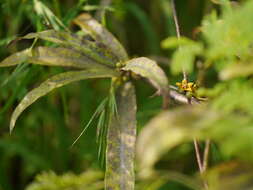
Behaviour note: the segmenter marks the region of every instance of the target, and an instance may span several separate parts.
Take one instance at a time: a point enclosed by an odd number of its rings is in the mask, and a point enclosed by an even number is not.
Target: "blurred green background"
[[[8,127],[12,111],[28,91],[50,76],[61,71],[62,69],[23,64],[14,68],[0,69],[0,190],[22,190],[33,181],[36,175],[44,171],[53,171],[60,175],[70,172],[78,174],[85,171],[94,170],[103,171],[103,166],[97,157],[96,130],[96,121],[71,149],[70,146],[88,121],[101,101],[107,94],[110,83],[105,80],[98,80],[82,81],[62,88],[39,100],[23,113],[16,125],[14,132],[10,136]],[[162,50],[160,46],[161,41],[167,37],[176,35],[171,8],[169,0],[112,0],[110,4],[112,10],[106,11],[106,26],[123,44],[131,57],[146,56],[156,60],[170,76],[169,64],[171,52]],[[8,46],[9,42],[17,36],[22,36],[30,32],[40,31],[51,28],[34,10],[33,0],[0,0],[0,60],[16,51],[30,46],[32,42],[25,40]],[[219,7],[208,0],[176,0],[176,7],[182,35],[196,40],[199,26],[204,15],[208,14],[213,8],[219,12]],[[92,5],[99,5],[107,1],[91,0],[40,0],[67,26],[75,31],[76,29],[71,22],[77,15],[85,11],[101,19],[95,10],[86,11]],[[194,175],[198,170],[195,158],[192,143],[185,143],[166,156],[157,164],[158,168],[173,170],[189,175]],[[149,98],[155,91],[142,81],[136,81],[138,109],[137,117],[138,121],[138,131],[153,116],[160,111],[161,103],[161,97]],[[160,190],[167,189],[188,189],[181,184],[169,181],[163,184],[157,179],[157,188],[161,184]],[[223,158],[217,151],[212,158],[211,163],[217,163]],[[178,75],[170,79],[170,83],[174,85],[176,81],[181,81],[182,77]],[[211,81],[206,85],[211,85],[216,80],[214,75],[210,72]],[[195,72],[190,75],[191,81],[197,77]],[[217,150],[213,144],[213,151]]]

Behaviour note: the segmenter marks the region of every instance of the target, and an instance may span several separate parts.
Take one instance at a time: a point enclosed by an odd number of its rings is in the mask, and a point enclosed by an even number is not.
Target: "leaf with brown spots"
[[[136,135],[136,103],[135,90],[133,84],[129,82],[123,85],[117,89],[116,98],[117,107],[118,113],[116,116],[112,116],[111,122],[108,128],[107,139],[106,162],[105,187],[106,190],[134,190],[134,184],[135,180],[134,169],[135,147]]]
[[[111,32],[110,32],[97,21],[88,14],[84,14],[86,13],[79,15],[75,20],[74,18],[74,23],[81,27],[84,31],[90,34],[96,41],[100,42],[106,46],[115,56],[117,56],[119,61],[122,60],[127,60],[128,57],[126,52],[124,48],[118,40],[113,36]]]

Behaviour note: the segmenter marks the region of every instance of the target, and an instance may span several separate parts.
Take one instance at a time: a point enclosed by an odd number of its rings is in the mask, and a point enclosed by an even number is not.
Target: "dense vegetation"
[[[31,190],[85,189],[96,190],[114,190],[215,189],[232,189],[237,190],[252,189],[253,172],[252,168],[253,156],[253,94],[252,89],[253,1],[205,0],[174,1],[170,0],[78,0],[54,1],[24,0],[1,0],[0,35],[0,89],[0,136],[0,190],[24,189]]]

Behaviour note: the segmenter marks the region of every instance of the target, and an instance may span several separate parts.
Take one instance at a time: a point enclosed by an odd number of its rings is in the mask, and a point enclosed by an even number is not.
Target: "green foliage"
[[[128,59],[127,58],[127,54],[124,48],[114,36],[100,24],[88,14],[82,14],[75,19],[74,22],[81,27],[84,32],[89,34],[95,39],[105,45],[105,47],[103,47],[104,50],[106,46],[108,49],[110,53],[111,52],[117,57],[117,61],[124,60]]]
[[[82,14],[74,19],[74,23],[81,27],[84,33],[81,37],[68,31],[58,31],[63,24],[59,20],[45,5],[38,1],[34,1],[34,7],[38,14],[44,16],[46,19],[55,29],[36,33],[31,33],[17,39],[35,39],[31,47],[23,51],[11,55],[5,59],[0,64],[1,67],[5,67],[17,65],[28,62],[29,63],[51,66],[69,67],[78,70],[65,72],[55,75],[44,82],[38,87],[27,93],[23,99],[15,109],[12,115],[10,123],[10,131],[12,131],[20,114],[40,97],[44,96],[53,90],[73,82],[91,78],[112,78],[110,93],[108,97],[97,109],[87,125],[73,144],[77,141],[90,124],[94,117],[100,114],[97,131],[100,146],[99,151],[99,155],[105,153],[106,146],[106,166],[105,189],[122,189],[133,190],[135,182],[134,172],[134,168],[136,129],[136,103],[134,87],[130,82],[126,83],[125,79],[129,76],[129,72],[124,72],[119,65],[125,65],[125,71],[131,70],[133,73],[143,75],[154,84],[155,87],[164,95],[168,93],[167,89],[168,83],[165,75],[156,62],[143,57],[138,59],[127,61],[128,56],[125,50],[119,41],[105,28],[88,14]],[[55,43],[59,47],[34,47],[38,38]],[[39,182],[55,176],[50,173],[51,177],[44,176],[38,178]],[[54,183],[62,183],[55,181],[50,188],[66,188],[64,187],[58,187]],[[155,72],[150,76],[147,71]],[[117,90],[116,99],[114,93],[115,89]],[[158,79],[155,75],[162,75]],[[68,184],[72,189],[73,184]],[[136,66],[141,68],[136,70]],[[39,184],[39,188],[43,188]]]
[[[48,79],[44,82],[38,87],[29,92],[23,99],[17,107],[13,113],[10,124],[10,131],[12,131],[15,125],[16,121],[19,116],[27,107],[33,103],[39,98],[47,94],[54,89],[68,84],[72,82],[78,81],[90,78],[98,78],[113,77],[117,74],[114,73],[109,70],[102,70],[104,71],[96,70],[86,70],[84,71],[72,71],[63,73],[56,75],[51,78]]]
[[[222,17],[218,19],[215,19],[215,15],[212,15],[203,22],[203,34],[208,44],[208,49],[205,55],[210,59],[226,58],[229,59],[235,58],[236,56],[244,60],[251,56],[250,48],[253,38],[252,30],[253,25],[249,22],[252,15],[252,9],[253,5],[252,1],[247,1],[240,8],[236,9],[231,12],[227,12],[223,13]]]
[[[173,74],[177,74],[181,72],[183,67],[185,71],[190,73],[193,72],[195,59],[197,55],[200,55],[203,51],[203,46],[202,44],[183,37],[183,38],[178,39],[175,37],[170,37],[161,42],[161,46],[164,48],[178,48],[178,50],[173,54],[172,61],[173,63],[171,67],[171,70]]]
[[[252,169],[253,155],[252,132],[253,120],[252,63],[253,25],[251,21],[253,17],[253,0],[238,1],[220,0],[205,1],[201,0],[175,1],[182,38],[178,39],[170,34],[176,35],[170,1],[130,1],[114,0],[110,2],[100,1],[59,1],[3,0],[1,7],[0,27],[7,30],[0,30],[0,45],[6,46],[11,40],[16,39],[9,47],[0,49],[2,61],[0,67],[9,66],[16,66],[15,70],[7,69],[0,69],[1,92],[0,97],[0,122],[2,127],[0,131],[0,190],[23,189],[36,174],[49,169],[61,173],[71,170],[76,173],[91,170],[80,175],[66,173],[59,177],[53,172],[39,174],[33,183],[26,189],[104,189],[103,174],[92,169],[99,167],[96,157],[105,165],[105,189],[123,189],[154,190],[173,189],[177,190],[194,189],[204,189],[203,183],[211,190],[231,189],[236,190],[252,189]],[[7,123],[17,102],[21,102],[13,113],[12,126],[19,115],[28,106],[54,89],[72,82],[94,77],[99,78],[104,77],[110,79],[82,81],[78,84],[72,84],[53,92],[36,103],[18,120],[16,129],[12,136],[8,136]],[[178,75],[183,69],[188,72],[187,84],[196,84],[200,87],[192,97],[187,97],[187,92],[177,89],[174,84],[182,80]],[[161,111],[161,97],[150,98],[153,92],[146,83],[132,81],[142,78],[148,80],[167,104],[169,95],[172,99],[168,110]],[[206,164],[205,172],[199,173],[192,139],[198,140],[201,162]],[[35,83],[34,77],[38,81],[47,80],[29,93]],[[207,140],[211,141],[208,157],[204,155]],[[137,137],[137,163],[134,164],[135,141]],[[136,101],[138,105],[137,117],[138,131],[136,138]],[[35,39],[30,48],[25,49],[30,44],[29,39]],[[82,30],[73,27],[72,23],[78,25]],[[152,57],[155,61],[138,55]],[[97,118],[97,129],[93,124]],[[95,140],[99,146],[96,150]],[[89,13],[95,14],[94,19]],[[96,20],[102,20],[102,25]],[[75,146],[68,148],[74,142]],[[81,14],[81,10],[88,11]],[[85,131],[85,138],[81,138]],[[183,106],[190,103],[194,105]],[[23,35],[32,31],[36,32]]]
[[[253,124],[252,115],[253,108],[251,103],[253,99],[252,88],[252,74],[251,70],[252,56],[252,22],[249,21],[253,14],[252,9],[253,1],[246,1],[239,8],[224,7],[223,13],[220,18],[214,12],[209,16],[204,19],[201,29],[202,39],[196,42],[186,38],[179,39],[173,38],[168,38],[162,42],[162,48],[178,48],[173,56],[171,69],[173,73],[178,74],[183,67],[191,74],[193,71],[193,67],[196,62],[200,62],[204,68],[203,72],[208,73],[209,69],[214,69],[220,80],[226,80],[226,83],[218,80],[212,82],[213,87],[202,88],[198,93],[209,98],[207,102],[203,105],[192,106],[188,107],[182,107],[175,110],[165,111],[154,117],[146,126],[140,134],[137,145],[138,158],[142,177],[147,177],[154,175],[155,165],[163,156],[166,152],[171,151],[178,146],[189,142],[193,139],[198,139],[201,141],[205,139],[209,139],[219,147],[220,154],[224,157],[224,161],[233,159],[237,166],[244,165],[238,160],[244,160],[246,169],[242,168],[238,175],[234,176],[237,170],[232,169],[233,165],[225,163],[215,169],[211,169],[202,177],[207,180],[207,183],[210,189],[251,189],[253,184],[249,182],[253,179],[252,178],[250,165],[253,161],[252,152],[252,135],[251,133]],[[211,78],[206,78],[206,84],[210,83]]]
[[[96,61],[93,65],[92,55],[89,55],[88,53],[95,50],[87,49],[89,50],[84,52],[88,54],[83,54],[82,51],[76,52],[71,49],[61,48],[52,48],[40,47],[34,49],[30,48],[21,52],[13,54],[1,62],[0,65],[4,67],[7,66],[11,66],[22,63],[26,61],[35,64],[39,64],[53,66],[69,66],[75,68],[85,68],[90,70],[84,71],[76,71],[63,73],[51,78],[46,81],[39,87],[29,93],[23,100],[16,109],[13,114],[11,121],[10,128],[10,132],[14,128],[16,120],[21,113],[30,105],[40,97],[45,95],[55,88],[57,88],[72,82],[77,81],[88,78],[107,77],[113,77],[117,76],[116,70],[114,74],[113,70],[108,67],[100,66],[96,66]],[[39,38],[50,40],[56,43],[65,44],[68,46],[72,45],[72,41],[78,41],[74,38],[68,33],[61,33],[57,34],[57,31],[47,31],[42,33],[34,34],[29,34],[23,38],[28,38],[41,37]],[[82,50],[82,44],[77,42],[73,44],[76,45],[78,50]],[[101,72],[102,76],[99,76],[98,72]],[[93,68],[93,70],[90,69]]]
[[[38,15],[44,18],[44,19],[47,23],[48,25],[52,25],[55,30],[60,30],[62,28],[66,30],[67,30],[66,26],[61,22],[61,20],[56,17],[48,7],[44,5],[41,1],[37,0],[34,0],[34,8]]]
[[[57,175],[53,172],[45,172],[37,176],[36,177],[35,181],[26,188],[26,190],[56,190],[60,189],[65,190],[69,189],[76,190],[80,190],[84,189],[91,190],[99,190],[103,189],[103,182],[102,177],[103,179],[103,173],[98,171],[87,171],[79,175],[75,175],[71,173],[67,173],[63,175],[59,176]]]

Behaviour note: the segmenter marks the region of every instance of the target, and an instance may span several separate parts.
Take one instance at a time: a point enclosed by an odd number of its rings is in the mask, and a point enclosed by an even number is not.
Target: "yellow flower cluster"
[[[185,79],[183,79],[181,83],[179,82],[176,83],[176,84],[178,87],[180,91],[187,92],[195,93],[197,88],[197,85],[195,83],[191,82],[189,82]]]

